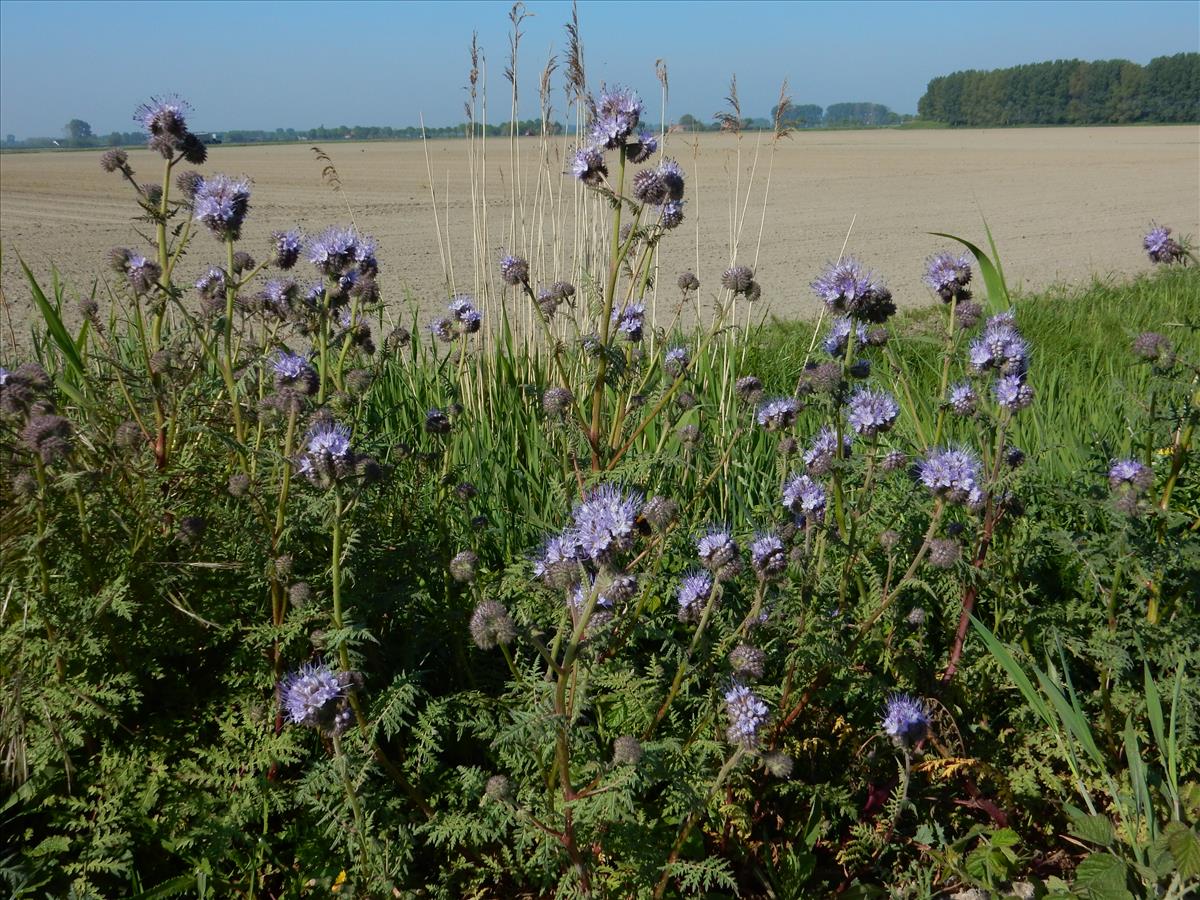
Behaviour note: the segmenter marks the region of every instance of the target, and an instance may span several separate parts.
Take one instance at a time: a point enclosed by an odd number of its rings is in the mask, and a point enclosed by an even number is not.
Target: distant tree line
[[[1059,60],[988,71],[968,70],[934,78],[918,103],[918,117],[955,126],[1069,125],[1148,123],[1179,123],[1200,121],[1200,53],[1182,53],[1154,58],[1145,66],[1125,60]]]

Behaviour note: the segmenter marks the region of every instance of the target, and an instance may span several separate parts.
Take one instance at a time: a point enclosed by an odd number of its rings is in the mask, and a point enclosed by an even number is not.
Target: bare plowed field
[[[660,290],[672,292],[676,273],[696,266],[705,292],[716,288],[720,271],[731,260],[732,208],[743,218],[737,262],[754,264],[769,170],[772,174],[756,268],[764,291],[761,308],[781,317],[802,315],[816,308],[808,283],[826,260],[837,256],[853,220],[847,249],[885,277],[901,306],[930,302],[920,278],[924,257],[947,243],[926,233],[945,230],[983,241],[982,217],[987,216],[1012,286],[1027,290],[1099,276],[1129,275],[1148,268],[1139,240],[1151,219],[1172,225],[1180,235],[1200,233],[1200,128],[1158,127],[945,131],[865,131],[798,134],[781,144],[772,161],[768,141],[749,134],[742,139],[740,158],[732,135],[670,136],[668,150],[689,172],[687,220],[662,246]],[[252,208],[245,234],[245,249],[262,255],[271,230],[299,225],[312,230],[353,217],[359,228],[378,238],[385,295],[396,301],[407,288],[424,311],[440,305],[447,292],[423,145],[419,143],[341,143],[325,145],[344,184],[340,196],[322,181],[322,168],[307,145],[212,148],[204,173],[246,174],[255,181]],[[52,261],[67,280],[73,297],[104,275],[104,253],[113,246],[144,247],[126,183],[99,170],[99,151],[7,154],[0,157],[0,287],[19,331],[31,305],[15,253],[47,278]],[[458,289],[473,289],[471,187],[466,141],[441,141],[427,147],[441,230]],[[494,139],[487,144],[486,174],[488,230],[478,243],[494,261],[505,248],[525,249],[513,236],[509,143]],[[538,218],[549,206],[536,200],[539,142],[523,138],[519,168],[526,228],[540,227],[547,241],[555,237],[550,218]],[[552,177],[539,182],[564,197],[558,231],[565,265],[572,245],[572,186],[558,177],[566,144],[551,146]],[[224,255],[210,236],[199,233],[181,267],[181,279],[190,280]],[[159,180],[162,160],[138,150],[130,158],[140,180]]]

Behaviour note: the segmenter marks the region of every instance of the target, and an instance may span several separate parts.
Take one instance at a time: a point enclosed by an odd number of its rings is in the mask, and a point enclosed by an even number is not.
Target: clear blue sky
[[[69,118],[85,118],[97,133],[132,129],[133,108],[152,94],[175,92],[191,101],[196,130],[352,124],[415,125],[421,112],[430,126],[461,122],[469,39],[474,29],[487,56],[491,121],[507,116],[507,2],[88,2],[0,0],[0,134],[58,136]],[[1057,58],[1126,58],[1143,64],[1154,56],[1200,50],[1200,2],[896,2],[791,3],[777,2],[612,2],[580,0],[580,14],[589,80],[625,83],[640,90],[657,116],[659,91],[654,75],[655,59],[665,59],[671,77],[670,117],[689,112],[706,119],[722,106],[730,74],[736,72],[745,115],[767,115],[786,76],[795,102],[875,101],[912,113],[930,78],[962,68],[992,68]],[[535,114],[537,74],[552,50],[562,57],[569,2],[530,0],[519,64],[523,116]],[[556,78],[555,108],[563,110],[561,69]]]

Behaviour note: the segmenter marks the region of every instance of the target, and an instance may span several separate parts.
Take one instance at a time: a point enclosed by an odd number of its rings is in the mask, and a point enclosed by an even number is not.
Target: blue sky
[[[99,2],[0,0],[0,134],[56,136],[71,117],[86,119],[97,133],[133,129],[132,110],[151,94],[175,92],[191,101],[196,130],[352,124],[413,125],[422,113],[430,126],[461,122],[470,35],[475,29],[487,57],[490,119],[507,116],[507,2]],[[857,2],[825,3],[580,0],[580,14],[589,81],[631,84],[658,110],[655,59],[664,58],[670,70],[670,117],[688,113],[707,119],[723,104],[731,74],[736,72],[745,115],[767,115],[786,76],[795,102],[875,101],[911,113],[930,78],[962,68],[984,69],[1057,58],[1124,58],[1144,63],[1154,56],[1200,50],[1200,4],[1194,0],[1163,2]],[[535,114],[537,75],[552,51],[562,57],[569,2],[529,0],[519,63],[523,115]],[[561,69],[556,78],[555,107],[563,109]]]

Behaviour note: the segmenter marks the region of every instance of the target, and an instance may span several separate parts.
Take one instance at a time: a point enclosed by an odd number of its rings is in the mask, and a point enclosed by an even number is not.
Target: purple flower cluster
[[[758,745],[760,732],[768,717],[769,709],[754,693],[748,686],[736,684],[725,693],[726,712],[729,723],[726,733],[729,742],[751,750]]]
[[[1010,311],[993,317],[986,324],[984,330],[970,345],[968,351],[969,362],[973,370],[981,373],[990,370],[996,370],[1003,374],[1024,375],[1028,366],[1028,345],[1015,326],[1015,318]]]
[[[778,397],[763,402],[758,408],[756,414],[756,422],[768,431],[777,431],[785,429],[794,424],[800,408],[799,403],[792,397]]]
[[[290,723],[313,728],[329,728],[334,724],[341,703],[346,694],[347,686],[344,679],[326,665],[312,663],[303,665],[296,671],[285,676],[279,684],[279,697],[285,716]]]
[[[586,184],[594,186],[600,183],[609,174],[602,151],[595,147],[587,146],[578,148],[572,154],[570,166],[570,172],[577,179]]]
[[[947,402],[951,409],[958,415],[966,417],[974,413],[978,401],[978,397],[973,387],[969,383],[963,382],[954,385],[950,388]]]
[[[822,520],[827,501],[826,492],[822,485],[805,474],[791,476],[784,484],[782,494],[782,506],[807,521],[818,522]]]
[[[1111,462],[1108,474],[1108,479],[1110,487],[1115,490],[1125,487],[1132,489],[1139,493],[1145,491],[1153,482],[1153,473],[1149,468],[1139,461],[1132,459],[1119,459]]]
[[[664,356],[663,366],[668,375],[674,378],[678,378],[683,374],[690,362],[690,352],[686,347],[675,346],[668,349]]]
[[[293,230],[273,232],[271,240],[275,251],[275,265],[284,270],[292,268],[298,262],[303,246],[304,239],[300,230]]]
[[[1012,412],[1016,412],[1029,406],[1033,399],[1033,390],[1031,386],[1026,384],[1022,375],[1005,375],[996,380],[994,387],[994,396],[999,406]]]
[[[684,576],[677,592],[677,597],[679,609],[678,616],[683,621],[694,621],[698,620],[713,588],[713,578],[708,572],[701,570],[692,570]]]
[[[464,294],[458,294],[453,297],[448,305],[453,325],[459,334],[470,334],[478,332],[481,326],[482,315],[476,307],[471,296]]]
[[[930,723],[928,713],[922,701],[907,694],[893,694],[886,702],[882,728],[897,746],[907,749],[911,749],[928,735]]]
[[[810,284],[815,293],[831,311],[844,314],[856,319],[880,323],[885,321],[894,313],[896,308],[889,290],[881,283],[854,258],[849,257],[831,264]]]
[[[823,342],[823,347],[828,354],[835,357],[841,357],[845,355],[848,341],[852,338],[855,342],[854,349],[865,346],[868,341],[868,331],[864,325],[854,322],[849,316],[840,316],[832,320],[829,331]]]
[[[616,552],[626,550],[632,545],[636,518],[644,498],[636,492],[627,494],[614,485],[606,484],[594,489],[575,507],[570,535],[579,555],[594,561],[606,560]]]
[[[1157,264],[1170,264],[1183,261],[1186,257],[1186,249],[1171,236],[1171,228],[1164,226],[1153,226],[1144,238],[1143,245],[1151,261]]]
[[[643,104],[639,96],[631,90],[615,86],[611,89],[602,91],[593,111],[591,127],[591,137],[595,146],[602,146],[608,149],[615,149],[622,146],[638,126],[643,109]]]
[[[193,165],[203,165],[208,155],[203,141],[187,130],[186,117],[191,109],[186,102],[173,94],[158,98],[154,98],[138,107],[133,120],[139,122],[148,134],[148,146],[167,159],[174,159],[176,152]],[[107,170],[113,172],[117,168],[123,168],[125,164],[123,159],[122,164]]]
[[[935,495],[954,503],[975,505],[982,497],[979,481],[981,476],[981,463],[973,452],[960,448],[940,448],[932,451],[919,465],[919,479]]]
[[[638,303],[627,306],[620,310],[613,308],[611,316],[611,322],[626,339],[631,342],[641,341],[644,325],[645,305]]]
[[[851,396],[848,402],[847,420],[853,430],[860,435],[871,438],[892,428],[898,416],[899,408],[894,398],[886,392],[861,389]]]
[[[963,254],[957,257],[947,252],[941,252],[928,259],[924,281],[946,303],[969,300],[971,295],[967,287],[971,280],[972,274],[970,256]]]
[[[783,573],[787,566],[788,562],[787,554],[782,541],[777,535],[770,533],[764,533],[755,537],[750,546],[750,553],[752,566],[759,576],[765,579],[773,578]]]
[[[739,557],[739,548],[728,530],[722,527],[712,527],[696,541],[697,553],[702,564],[711,571],[718,571],[734,563]]]
[[[328,487],[351,470],[355,462],[350,443],[350,431],[346,426],[335,422],[321,422],[311,429],[307,437],[307,446],[298,463],[297,471],[319,487]]]
[[[838,441],[836,431],[826,425],[818,433],[809,447],[802,456],[809,471],[815,475],[821,475],[829,472],[838,456]],[[847,434],[842,436],[841,458],[847,458],[851,455],[852,441],[851,436]]]
[[[198,186],[193,204],[195,218],[206,226],[220,240],[236,240],[240,235],[241,228],[249,209],[250,185],[246,179],[237,179],[218,174],[203,179]]]

